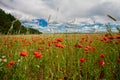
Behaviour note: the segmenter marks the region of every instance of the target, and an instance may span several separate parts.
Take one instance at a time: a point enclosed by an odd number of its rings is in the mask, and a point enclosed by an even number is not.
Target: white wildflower
[[[1,61],[6,62],[7,62],[7,59],[4,59]]]
[[[3,59],[7,57],[5,56],[0,57],[3,58]]]

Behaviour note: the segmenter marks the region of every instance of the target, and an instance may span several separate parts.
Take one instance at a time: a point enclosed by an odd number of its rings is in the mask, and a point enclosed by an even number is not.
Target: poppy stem
[[[80,77],[84,76],[83,75],[82,70],[82,64],[80,62]]]
[[[99,80],[104,80],[104,77],[105,73],[103,67],[102,70],[100,72]]]

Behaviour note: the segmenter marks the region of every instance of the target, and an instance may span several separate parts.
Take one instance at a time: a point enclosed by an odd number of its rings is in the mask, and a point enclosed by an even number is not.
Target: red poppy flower
[[[108,36],[107,32],[104,36],[107,37],[108,37]]]
[[[114,36],[110,36],[109,39],[111,39],[111,40],[115,38]]]
[[[24,57],[28,55],[27,52],[23,51],[23,53],[22,51],[20,55]]]
[[[42,56],[42,54],[40,53],[38,53],[34,56],[37,58],[41,58]]]
[[[43,48],[41,47],[39,47],[38,50],[43,50]]]
[[[85,58],[80,58],[80,62],[83,63],[85,60]]]
[[[14,65],[14,61],[10,61],[7,65],[8,67],[12,67],[10,66]]]
[[[117,40],[115,43],[116,45],[120,43],[118,42]]]
[[[89,49],[85,47],[84,50],[86,51],[90,50]]]
[[[104,66],[105,63],[104,60],[100,60],[99,63],[100,66]]]
[[[39,54],[39,52],[35,52],[37,51],[33,52],[34,55]]]
[[[120,34],[117,34],[116,37],[118,39],[120,39]]]
[[[64,45],[61,45],[58,47],[63,48],[64,48]]]
[[[58,43],[56,43],[55,46],[58,47],[61,45]]]
[[[28,44],[32,44],[34,42],[30,42],[29,40]]]
[[[85,50],[86,51],[93,49],[89,46],[87,46],[84,48]]]
[[[104,37],[100,39],[102,40],[100,41],[107,41],[109,39],[105,37]]]
[[[105,57],[105,54],[100,54],[100,57],[103,58]]]
[[[91,40],[89,41],[90,45],[93,41]]]
[[[62,42],[62,38],[57,38],[57,42]]]
[[[89,46],[86,46],[86,48],[91,49],[91,46],[87,45]]]
[[[119,57],[117,61],[118,61],[119,64],[120,62],[120,58]]]
[[[76,47],[81,48],[83,47],[83,45],[79,43],[75,45]]]

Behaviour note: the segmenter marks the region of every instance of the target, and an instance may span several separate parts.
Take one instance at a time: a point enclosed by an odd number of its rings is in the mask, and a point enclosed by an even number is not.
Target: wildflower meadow
[[[108,33],[102,33],[100,34],[50,34],[30,35],[1,35],[0,38],[0,80],[120,80],[120,34],[118,33],[111,35]]]

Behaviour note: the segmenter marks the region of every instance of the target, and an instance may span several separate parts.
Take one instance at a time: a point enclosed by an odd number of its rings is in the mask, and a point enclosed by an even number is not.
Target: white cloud
[[[52,15],[52,19],[56,19],[56,17],[60,20],[64,20],[76,18],[83,18],[81,19],[91,18],[91,17],[95,19],[97,21],[101,21],[103,22],[109,20],[108,18],[104,18],[106,14],[110,14],[118,18],[119,20],[120,16],[119,18],[120,12],[120,1],[118,0],[98,0],[100,1],[96,0],[0,0],[0,7],[5,9],[5,10],[10,12],[11,10],[12,14],[13,14],[18,17],[18,16],[22,16],[22,18],[37,17],[47,18],[50,15]],[[26,16],[28,17],[25,17]]]
[[[15,0],[12,2],[9,0],[3,0],[5,1],[0,1],[2,3],[5,5],[7,5],[7,8],[11,8],[13,10],[19,11],[29,15],[32,15],[36,17],[43,17],[44,18],[48,17],[48,15],[52,13],[53,14],[55,14],[55,11],[45,4],[43,1],[39,0],[40,1],[36,0]]]

